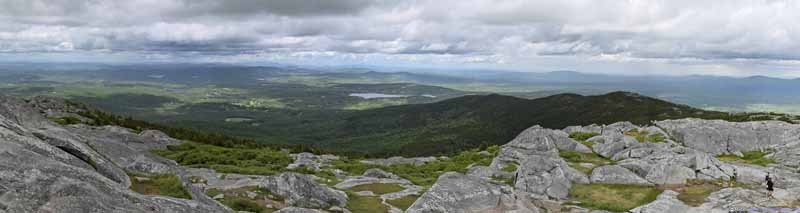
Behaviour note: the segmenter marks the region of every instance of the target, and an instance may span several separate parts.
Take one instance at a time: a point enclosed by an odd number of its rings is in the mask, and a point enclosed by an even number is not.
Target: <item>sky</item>
[[[422,66],[445,68],[491,68],[538,72],[559,70],[628,75],[681,75],[696,74],[737,76],[760,75],[779,77],[800,77],[800,11],[800,1],[784,0],[665,0],[661,1],[615,0],[344,0],[81,0],[0,0],[0,60],[10,61],[115,62],[160,61],[185,62],[272,63],[341,65]]]

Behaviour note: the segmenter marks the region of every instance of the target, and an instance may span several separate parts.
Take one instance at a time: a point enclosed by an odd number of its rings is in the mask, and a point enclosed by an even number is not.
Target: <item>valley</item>
[[[61,97],[112,113],[163,125],[224,134],[273,145],[300,145],[342,153],[367,156],[410,156],[451,155],[466,150],[505,143],[527,127],[538,124],[548,128],[563,128],[570,125],[607,124],[622,121],[645,124],[653,120],[674,119],[692,117],[741,121],[768,119],[797,120],[794,115],[762,113],[729,113],[707,108],[673,103],[635,93],[606,91],[615,87],[636,90],[637,87],[619,87],[616,80],[603,76],[560,71],[544,74],[527,74],[514,78],[509,77],[512,73],[493,73],[491,77],[476,79],[455,75],[443,75],[409,72],[381,72],[345,69],[323,70],[295,67],[267,67],[218,64],[172,64],[130,65],[66,64],[61,70],[36,70],[34,66],[0,72],[4,77],[0,84],[0,92],[25,97],[43,95]],[[757,105],[764,109],[772,109],[780,105]],[[579,91],[582,95],[559,91]],[[471,87],[468,91],[453,88]]]
[[[91,211],[103,208],[89,203],[109,203],[129,209],[148,209],[153,211],[260,212],[450,212],[471,209],[490,211],[535,211],[688,212],[720,211],[732,207],[790,207],[799,205],[800,176],[796,175],[799,126],[768,114],[724,117],[729,120],[744,119],[737,122],[693,118],[612,122],[607,125],[570,125],[563,128],[550,128],[534,125],[526,128],[503,144],[463,150],[451,155],[430,155],[419,157],[393,157],[379,158],[343,153],[334,154],[310,147],[267,145],[250,140],[148,123],[91,109],[81,104],[50,97],[36,97],[26,100],[0,95],[0,134],[5,138],[0,145],[9,155],[0,155],[3,161],[25,166],[0,165],[4,174],[16,174],[33,167],[46,172],[36,175],[36,185],[13,178],[0,181],[26,190],[11,193],[25,198],[3,206],[12,210],[43,205],[56,205],[62,193],[47,199],[37,199],[19,193],[42,194],[50,184],[73,185],[69,190],[84,191],[93,186],[107,190],[83,194],[85,202],[70,203],[69,211]],[[669,103],[628,93],[614,93],[602,96],[555,96],[548,99],[579,101],[583,98],[620,103],[616,98],[637,99],[637,103],[656,105]],[[774,196],[768,198],[761,184],[765,175],[776,179]],[[695,115],[721,116],[715,113],[689,108],[678,108]],[[529,100],[504,97],[522,102],[534,102],[539,99]],[[40,149],[60,150],[53,154]]]

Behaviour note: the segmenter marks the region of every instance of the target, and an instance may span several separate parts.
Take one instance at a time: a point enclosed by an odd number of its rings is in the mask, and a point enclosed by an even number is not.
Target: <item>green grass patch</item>
[[[408,209],[419,197],[415,195],[410,195],[404,197],[392,200],[387,200],[387,203],[391,204],[391,205],[400,209],[404,211]]]
[[[437,160],[418,166],[407,164],[394,165],[390,166],[371,165],[360,163],[358,159],[340,160],[331,162],[334,167],[347,172],[352,175],[359,175],[368,169],[373,168],[379,168],[385,171],[394,173],[406,179],[419,186],[428,187],[434,184],[440,175],[444,173],[453,171],[463,173],[465,173],[470,165],[479,166],[489,166],[499,150],[499,146],[491,146],[486,149],[490,154],[489,155],[478,153],[481,151],[477,149],[462,152],[445,160]]]
[[[636,207],[655,201],[657,197],[663,190],[648,186],[634,185],[608,184],[574,184],[570,190],[570,194],[572,203],[585,208],[611,211],[618,212],[625,212]]]
[[[656,143],[664,142],[666,140],[666,136],[660,133],[656,133],[656,134],[649,135],[647,138],[647,141],[651,142]]]
[[[185,142],[178,145],[169,145],[166,150],[155,150],[154,153],[173,160],[184,166],[210,168],[222,173],[232,173],[262,175],[273,175],[285,171],[285,167],[294,160],[287,153],[272,149],[266,148],[229,148],[190,142]]]
[[[491,178],[493,180],[504,183],[505,184],[510,186],[514,186],[514,179],[512,178],[510,178],[498,176],[493,175]]]
[[[690,181],[685,185],[672,190],[680,193],[677,198],[686,204],[692,206],[699,206],[704,203],[706,199],[710,194],[719,190],[727,184],[723,183],[717,183],[713,182],[696,180],[697,181]]]
[[[50,120],[58,124],[62,125],[66,125],[79,124],[83,122],[78,118],[74,117],[61,117],[59,118],[50,118]]]
[[[404,190],[405,190],[405,188],[397,184],[377,183],[372,183],[374,184],[369,184],[359,185],[351,188],[350,190],[355,191],[370,191],[374,193],[379,195],[397,192]]]
[[[595,145],[595,143],[594,142],[584,141],[580,141],[578,142],[584,145],[593,150],[593,145]]]
[[[356,213],[367,213],[384,212],[388,212],[387,206],[383,205],[379,197],[371,196],[360,196],[353,194],[348,194],[350,199],[347,204],[346,208],[350,210],[351,212]]]
[[[244,198],[237,197],[235,198],[225,198],[221,200],[221,203],[229,207],[234,210],[239,211],[251,212],[262,213],[266,213],[273,212],[273,209],[268,209],[256,202],[252,200]]]
[[[635,137],[638,142],[643,143],[647,142],[656,143],[664,142],[666,140],[666,136],[660,133],[650,134],[649,132],[645,131],[640,131],[637,129],[631,129],[633,130],[626,131],[625,134],[626,135]]]
[[[585,174],[591,174],[591,173],[593,170],[593,168],[589,168],[582,166],[578,163],[568,162],[568,165],[573,168]]]
[[[150,195],[159,195],[180,198],[187,199],[191,199],[191,196],[177,176],[173,174],[164,174],[153,176],[146,176],[129,174],[131,181],[131,190],[132,190],[141,194]]]
[[[220,194],[222,194],[222,191],[218,189],[214,188],[209,188],[211,189],[206,190],[206,194],[210,197],[212,197],[212,198]]]
[[[512,164],[505,165],[501,170],[501,171],[506,172],[516,172],[516,171],[518,167],[519,166],[515,163],[510,163]]]
[[[569,137],[575,140],[580,141],[585,141],[595,136],[600,135],[599,133],[589,132],[572,132],[574,133],[570,133]]]
[[[762,166],[766,166],[777,162],[773,159],[764,157],[770,153],[759,151],[748,151],[746,152],[742,152],[743,156],[741,157],[731,154],[725,154],[716,156],[716,158],[723,161],[735,162],[758,165]]]
[[[627,131],[623,134],[630,136],[635,137],[635,139],[641,143],[646,142],[648,133],[647,131],[640,131],[637,129],[634,129]]]
[[[207,194],[212,197],[223,193],[225,197],[220,200],[222,204],[227,206],[236,211],[242,211],[262,213],[269,213],[277,210],[276,208],[281,208],[280,206],[284,206],[283,202],[283,198],[272,194],[270,191],[264,188],[252,186],[237,188],[223,191],[216,189],[211,189],[207,191]],[[255,193],[254,198],[248,197],[248,193]],[[275,208],[266,208],[267,204],[275,206],[277,207]]]
[[[559,156],[566,160],[567,162],[574,163],[591,163],[597,165],[604,165],[613,164],[612,160],[605,158],[594,153],[582,153],[574,151],[568,150],[559,150]]]

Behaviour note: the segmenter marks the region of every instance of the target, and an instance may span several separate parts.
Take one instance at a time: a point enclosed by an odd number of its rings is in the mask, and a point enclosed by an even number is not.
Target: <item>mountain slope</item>
[[[573,94],[562,94],[531,100],[499,95],[473,96],[466,96],[435,103],[427,104],[397,106],[357,112],[346,117],[342,125],[330,136],[334,139],[320,141],[317,145],[328,149],[385,154],[395,154],[411,156],[455,153],[462,150],[492,144],[502,144],[509,141],[521,131],[534,125],[558,129],[572,125],[607,124],[622,121],[629,121],[636,124],[647,124],[654,120],[674,119],[690,117],[707,118],[732,119],[728,113],[707,111],[626,92],[616,92],[597,96],[584,96]]]

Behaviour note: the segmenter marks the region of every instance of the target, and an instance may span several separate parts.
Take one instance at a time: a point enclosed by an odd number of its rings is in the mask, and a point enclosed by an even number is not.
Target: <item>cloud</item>
[[[800,30],[797,26],[800,15],[800,2],[788,0],[720,0],[702,1],[680,0],[667,1],[645,0],[617,1],[574,0],[556,1],[532,0],[425,0],[409,1],[387,0],[231,0],[223,1],[201,0],[7,0],[0,2],[0,53],[32,53],[102,51],[166,55],[191,52],[200,55],[249,58],[260,56],[266,59],[276,59],[302,55],[303,58],[328,57],[332,54],[378,61],[421,62],[420,58],[431,57],[424,62],[463,63],[476,63],[534,70],[545,68],[561,69],[572,68],[588,69],[575,63],[596,64],[599,71],[617,72],[627,65],[638,66],[633,72],[644,70],[684,69],[702,72],[701,67],[726,67],[732,74],[777,69],[787,72],[797,72],[793,62],[800,59]],[[760,64],[747,66],[742,60]],[[684,61],[697,61],[688,66]]]

